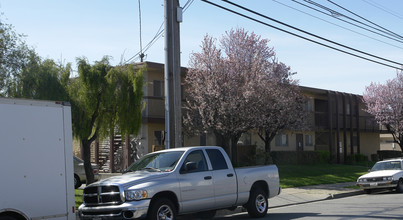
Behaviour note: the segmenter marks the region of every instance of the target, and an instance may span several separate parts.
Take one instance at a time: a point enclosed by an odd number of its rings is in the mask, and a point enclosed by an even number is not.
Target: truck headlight
[[[133,200],[139,200],[147,198],[147,191],[145,190],[126,190],[125,192],[125,196],[126,200],[130,201]]]
[[[383,180],[386,181],[392,181],[393,179],[393,177],[383,177]]]

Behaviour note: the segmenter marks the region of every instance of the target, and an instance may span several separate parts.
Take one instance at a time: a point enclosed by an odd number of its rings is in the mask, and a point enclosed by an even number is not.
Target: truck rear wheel
[[[266,193],[261,189],[260,188],[256,188],[251,191],[249,200],[246,206],[246,208],[250,217],[255,218],[259,218],[263,217],[267,214],[268,206],[268,202]]]
[[[151,207],[148,214],[147,219],[152,220],[172,220],[176,219],[176,212],[175,207],[171,201],[171,200],[164,198],[160,198],[151,203]]]

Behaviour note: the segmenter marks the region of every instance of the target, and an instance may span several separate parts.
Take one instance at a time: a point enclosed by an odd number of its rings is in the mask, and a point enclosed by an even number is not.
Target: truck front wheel
[[[268,203],[267,196],[263,190],[259,188],[256,188],[251,191],[249,200],[246,206],[246,208],[250,217],[254,218],[258,218],[263,217],[267,214],[268,207]]]
[[[171,200],[164,198],[160,198],[152,202],[147,218],[148,217],[149,220],[172,220],[176,219],[176,216],[175,207],[171,201]]]

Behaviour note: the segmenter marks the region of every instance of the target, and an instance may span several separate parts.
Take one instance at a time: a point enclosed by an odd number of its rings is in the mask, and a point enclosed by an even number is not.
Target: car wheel
[[[397,192],[399,193],[403,193],[403,179],[401,179],[403,178],[399,179],[396,189]]]
[[[246,208],[250,217],[254,218],[258,218],[263,217],[267,214],[268,206],[268,202],[266,194],[263,190],[259,188],[254,188],[250,194],[250,197],[248,202],[246,206]]]
[[[76,175],[74,175],[74,185],[75,189],[78,189],[82,184],[80,178]]]
[[[172,201],[166,198],[158,198],[158,199],[152,202],[147,218],[150,220],[172,220],[176,219],[176,211]]]

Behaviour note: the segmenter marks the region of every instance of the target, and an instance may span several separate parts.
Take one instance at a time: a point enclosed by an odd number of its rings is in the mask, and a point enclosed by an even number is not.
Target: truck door
[[[224,208],[233,206],[236,202],[237,198],[237,182],[235,173],[233,169],[228,167],[228,165],[225,159],[220,150],[216,149],[206,149],[209,158],[213,169],[213,181],[215,201],[215,208]]]
[[[214,208],[214,191],[212,190],[213,184],[212,176],[212,172],[208,170],[207,162],[202,150],[195,150],[189,154],[184,161],[181,170],[183,170],[186,163],[191,162],[196,163],[196,169],[186,172],[180,172],[179,177],[180,188],[181,198],[181,212],[186,212],[197,211]]]

